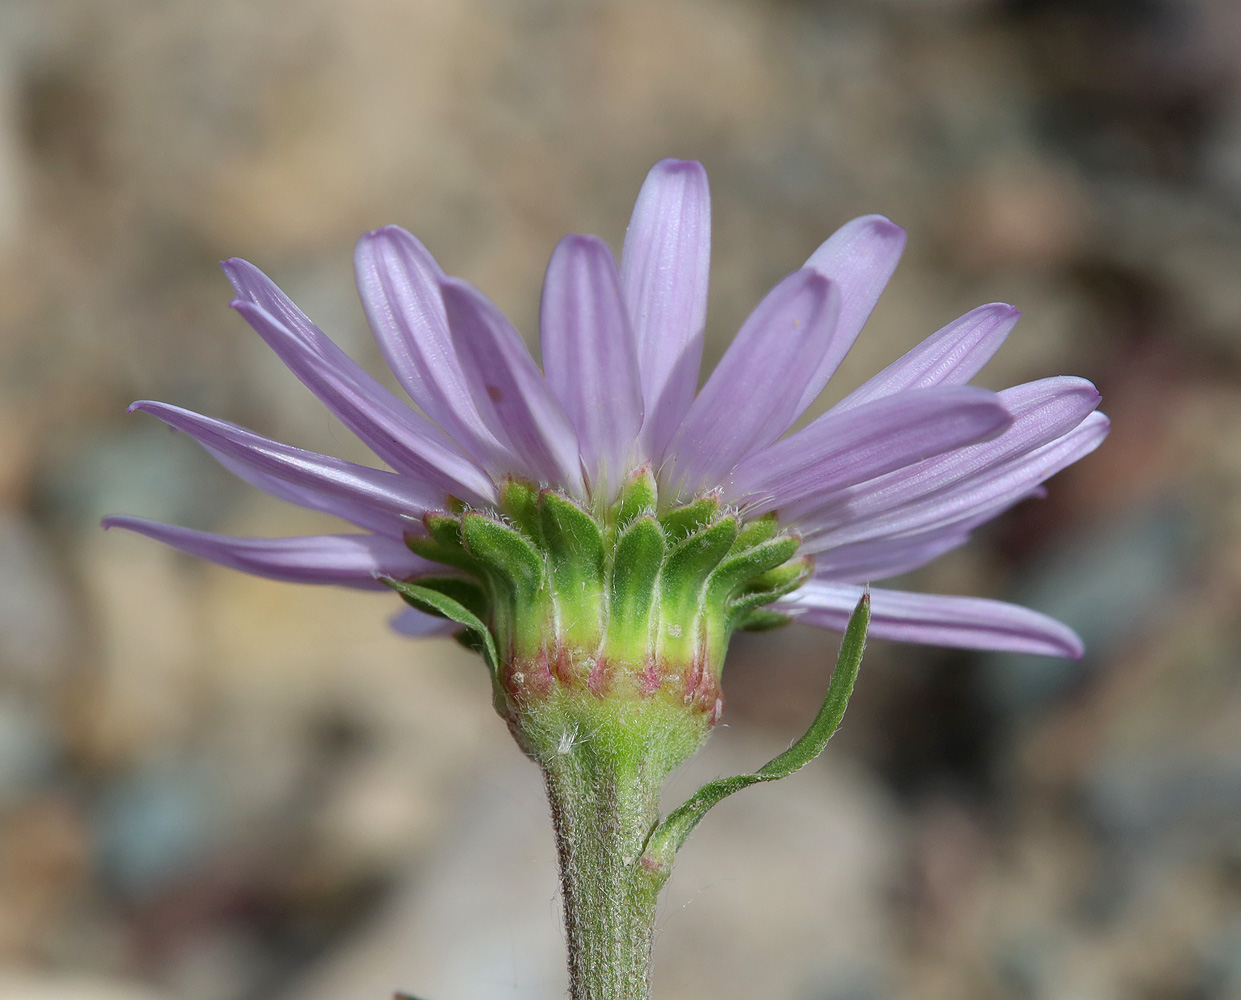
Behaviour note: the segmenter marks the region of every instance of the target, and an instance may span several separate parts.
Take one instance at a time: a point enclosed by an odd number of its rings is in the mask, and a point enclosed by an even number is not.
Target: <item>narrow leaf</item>
[[[733,629],[755,633],[768,631],[791,624],[792,620],[790,616],[765,608],[757,608],[744,613],[736,617],[732,623]]]
[[[623,527],[631,522],[637,517],[654,514],[657,501],[657,483],[648,464],[634,472],[622,488],[616,510],[616,519],[618,524]]]
[[[670,542],[676,542],[709,525],[718,515],[720,507],[719,497],[709,494],[689,504],[669,510],[658,518]]]
[[[583,508],[557,493],[547,490],[540,497],[539,510],[541,531],[546,543],[553,571],[559,580],[563,576],[570,577],[573,584],[589,580],[598,581],[602,577],[605,554],[602,534],[597,523]]]
[[[809,578],[813,570],[813,561],[808,557],[794,558],[750,580],[743,592],[734,598],[728,606],[730,618],[735,622],[747,615],[762,608],[797,589]]]
[[[436,591],[457,602],[481,620],[486,620],[489,613],[489,600],[483,587],[475,580],[452,576],[435,577],[419,576],[416,585]]]
[[[728,553],[737,537],[739,526],[736,518],[731,516],[722,519],[690,535],[672,548],[665,563],[661,586],[662,596],[672,620],[680,620],[693,615],[708,576]]]
[[[655,602],[655,592],[666,547],[662,531],[654,517],[642,517],[633,522],[621,535],[617,543],[611,585],[611,597],[609,613],[611,635],[623,643],[645,642],[649,631],[650,616]]]
[[[750,521],[743,525],[733,548],[734,552],[750,547],[758,545],[773,538],[779,529],[779,524],[777,514],[773,512]]]
[[[709,599],[714,601],[727,599],[756,577],[764,578],[769,571],[775,570],[794,556],[798,546],[797,540],[788,535],[766,541],[725,558],[713,572],[709,585]]]
[[[536,592],[541,585],[544,570],[543,561],[539,554],[521,533],[485,515],[472,512],[461,517],[461,531],[467,550],[483,563],[495,578],[502,580],[514,593],[529,596]]]
[[[603,620],[605,565],[605,550],[603,536],[598,524],[584,509],[562,495],[545,489],[539,499],[540,524],[548,555],[553,599],[557,608],[557,627],[564,636],[584,647],[598,642]]]
[[[385,578],[383,582],[397,592],[412,606],[424,612],[454,621],[468,628],[481,645],[485,660],[494,677],[498,672],[499,661],[493,637],[482,620],[460,602],[437,590],[414,583]]]
[[[438,562],[482,577],[483,565],[460,545],[460,531],[453,520],[454,529],[457,533],[457,543],[444,543],[439,538],[426,535],[405,535],[406,547],[417,556],[421,556],[426,560]]]
[[[537,544],[540,538],[538,511],[539,491],[529,484],[518,480],[508,479],[500,489],[500,498],[501,508],[517,527]]]
[[[864,651],[870,616],[870,597],[868,591],[862,596],[849,621],[826,697],[815,719],[806,733],[787,750],[753,773],[716,780],[705,785],[661,823],[652,833],[644,853],[644,860],[661,869],[670,869],[673,858],[691,832],[713,806],[729,795],[753,784],[783,778],[804,766],[822,751],[839,726],[855,683]]]

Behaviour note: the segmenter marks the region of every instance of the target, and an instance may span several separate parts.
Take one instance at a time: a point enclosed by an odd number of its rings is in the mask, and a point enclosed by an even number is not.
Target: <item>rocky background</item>
[[[0,0],[0,997],[28,1000],[382,1000],[399,986],[432,1000],[553,998],[564,989],[552,846],[536,777],[491,712],[482,668],[449,642],[408,643],[386,633],[389,599],[251,580],[96,525],[103,513],[128,512],[236,534],[297,534],[321,523],[241,486],[188,442],[124,406],[152,396],[237,421],[296,444],[364,460],[364,453],[230,311],[219,258],[254,259],[372,371],[381,367],[351,287],[350,247],[362,230],[398,221],[533,334],[542,267],[563,232],[599,232],[616,247],[646,168],[665,155],[702,159],[712,180],[716,223],[708,357],[714,361],[758,297],[848,217],[879,210],[910,230],[908,256],[835,386],[850,386],[968,307],[999,298],[1026,316],[985,377],[992,387],[1062,372],[1099,383],[1115,430],[1102,450],[910,585],[1021,600],[1072,622],[1090,646],[1081,664],[873,643],[854,705],[832,750],[799,777],[729,799],[692,838],[664,905],[656,959],[660,1000],[1234,1000],[1241,996],[1241,4],[1216,0]],[[676,785],[757,765],[805,727],[824,688],[836,641],[800,627],[736,642],[728,673],[728,724]]]

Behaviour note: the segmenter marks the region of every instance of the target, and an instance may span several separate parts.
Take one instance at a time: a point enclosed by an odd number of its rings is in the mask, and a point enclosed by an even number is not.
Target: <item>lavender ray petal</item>
[[[427,480],[446,492],[470,502],[489,502],[495,495],[490,480],[443,431],[401,401],[352,360],[320,330],[261,271],[239,258],[222,264],[240,299],[232,304],[298,378],[381,459],[399,471]]]
[[[843,413],[829,411],[800,431],[742,462],[728,479],[725,496],[745,504],[755,515],[788,505],[811,503],[814,498],[1001,433],[1013,420],[995,393],[977,387],[954,386],[911,391],[884,398]]]
[[[1000,347],[1019,319],[1020,311],[1003,303],[992,303],[975,309],[945,326],[838,402],[832,409],[845,410],[900,391],[939,385],[965,384],[979,372]]]
[[[935,531],[908,537],[882,538],[829,549],[815,556],[815,578],[832,582],[865,584],[913,571],[967,542],[971,531],[955,526],[950,530]],[[801,549],[805,553],[810,554],[810,549]]]
[[[840,316],[832,339],[802,391],[799,406],[799,413],[812,403],[846,355],[869,317],[898,263],[906,242],[906,232],[883,216],[869,215],[852,220],[838,230],[813,253],[804,266],[815,270],[839,284],[841,297]]]
[[[1013,418],[1010,428],[993,440],[969,446],[850,487],[818,495],[804,502],[789,505],[781,512],[788,520],[795,520],[813,530],[858,523],[948,488],[962,486],[1057,440],[1077,426],[1095,409],[1100,399],[1097,389],[1085,379],[1060,375],[1000,391],[999,399]]]
[[[479,411],[490,415],[492,424],[505,427],[510,444],[521,465],[513,470],[537,482],[563,487],[584,500],[585,494],[577,437],[566,413],[532,359],[518,332],[489,300],[467,283],[445,278],[441,290],[453,338],[466,375],[475,394]]]
[[[488,468],[508,457],[501,433],[488,426],[478,410],[453,344],[439,288],[443,272],[420,242],[401,227],[389,226],[363,235],[354,251],[357,286],[369,322],[388,365],[418,406]]]
[[[1016,605],[980,598],[921,594],[871,588],[870,636],[933,645],[1079,658],[1084,654],[1081,640],[1071,629],[1046,615]],[[811,581],[772,608],[794,616],[796,620],[834,631],[843,631],[864,588],[856,585]]]
[[[368,521],[377,516],[387,516],[391,531],[402,534],[404,525],[415,522],[427,509],[435,509],[442,500],[412,479],[275,442],[231,423],[210,418],[167,404],[150,401],[140,401],[131,405],[130,411],[146,412],[192,437],[211,452],[220,454],[265,476],[317,494],[315,508],[349,519],[359,505],[369,509]]]
[[[636,441],[643,419],[643,404],[633,335],[619,289],[619,277],[609,248],[597,237],[570,235],[559,242],[549,262],[541,304],[541,335],[546,376],[551,389],[563,405],[576,432],[588,487],[610,493],[618,488],[635,455]]]
[[[391,628],[400,634],[414,638],[424,638],[450,636],[463,628],[458,623],[421,612],[411,607],[406,607],[390,618],[388,623]]]
[[[664,159],[651,168],[638,196],[625,238],[620,267],[621,286],[635,336],[645,412],[641,436],[646,456],[659,457],[694,399],[701,363],[709,277],[710,235],[710,199],[707,174],[699,162]]]
[[[339,517],[362,529],[388,535],[401,527],[389,513],[375,509],[372,505],[303,485],[292,483],[262,471],[251,462],[239,460],[217,449],[204,445],[205,450],[221,465],[240,479],[273,497],[294,505]]]
[[[817,547],[831,547],[878,537],[925,531],[966,519],[989,519],[1024,497],[1052,475],[1093,451],[1107,435],[1110,424],[1103,414],[1095,412],[1088,415],[1078,426],[1046,445],[990,468],[955,485],[867,517],[837,516],[835,526],[821,527],[804,518],[809,534],[815,534]]]
[[[960,517],[942,522],[925,530],[914,530],[874,535],[860,541],[835,545],[830,531],[803,530],[799,552],[815,556],[816,575],[843,582],[868,582],[885,578],[875,572],[845,578],[836,571],[847,563],[854,564],[859,575],[865,567],[868,552],[884,552],[892,555],[881,557],[885,565],[906,562],[902,552],[920,550],[931,551],[938,542],[957,538],[957,544],[967,539],[974,530],[1025,500],[1046,497],[1048,491],[1040,485],[1021,494],[967,513]],[[920,563],[908,564],[899,572],[909,572],[930,561],[933,556]]]
[[[246,538],[220,535],[128,516],[112,516],[102,522],[104,528],[120,527],[155,539],[186,553],[250,574],[287,582],[342,585],[362,589],[386,590],[376,577],[384,576],[402,579],[435,571],[435,565],[413,554],[400,540],[368,534],[329,535],[277,538]]]
[[[699,394],[669,445],[667,462],[660,476],[675,491],[686,494],[717,486],[740,461],[779,438],[802,412],[800,397],[836,327],[840,295],[834,284],[812,269],[803,269],[783,279],[760,303],[746,321]]]

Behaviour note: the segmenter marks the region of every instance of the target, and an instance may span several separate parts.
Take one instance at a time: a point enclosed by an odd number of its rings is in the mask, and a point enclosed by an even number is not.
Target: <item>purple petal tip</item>
[[[885,216],[878,213],[861,217],[857,222],[888,238],[898,239],[903,243],[907,236],[906,230]]]
[[[603,246],[607,248],[606,242],[596,235],[588,234],[571,233],[562,238],[559,245],[578,248]]]
[[[404,228],[396,224],[388,224],[365,232],[359,239],[359,244],[378,240],[401,239],[411,235]]]
[[[985,310],[998,318],[1007,319],[1015,319],[1021,317],[1021,310],[1011,304],[1000,302],[992,302],[984,305],[978,308],[977,312]]]
[[[673,158],[665,158],[656,163],[652,170],[659,170],[671,173],[705,173],[705,169],[699,161],[693,160]]]

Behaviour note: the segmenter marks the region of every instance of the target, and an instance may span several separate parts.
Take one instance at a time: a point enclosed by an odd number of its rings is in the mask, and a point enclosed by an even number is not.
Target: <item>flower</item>
[[[698,163],[665,159],[651,170],[638,196],[618,269],[607,246],[597,237],[568,235],[552,254],[541,299],[542,372],[512,325],[477,289],[444,273],[423,245],[402,228],[387,227],[363,235],[355,253],[358,288],[371,327],[391,371],[418,408],[414,410],[352,361],[259,270],[238,258],[222,265],[237,294],[232,304],[305,385],[391,469],[363,466],[279,443],[240,427],[163,403],[140,401],[132,405],[191,436],[240,478],[283,500],[342,517],[361,533],[269,539],[227,537],[120,515],[104,520],[232,568],[280,580],[381,589],[390,582],[468,578],[485,548],[511,585],[530,546],[511,541],[543,495],[563,517],[591,516],[614,549],[626,535],[624,504],[646,502],[641,514],[674,544],[672,520],[689,518],[683,536],[727,522],[705,575],[740,546],[785,539],[778,566],[754,562],[732,583],[727,602],[748,594],[745,615],[727,624],[758,627],[792,618],[839,632],[868,584],[912,570],[964,543],[973,529],[1040,490],[1045,479],[1095,449],[1109,430],[1093,384],[1071,376],[1047,378],[994,393],[968,384],[1011,332],[1020,314],[1007,304],[985,304],[944,327],[800,430],[786,434],[827,383],[860,332],[897,263],[906,234],[882,216],[849,221],[761,300],[699,392],[711,220],[706,174]],[[871,634],[895,640],[1080,657],[1082,645],[1070,629],[1046,616],[999,601],[872,588]],[[417,636],[457,630],[461,624],[409,608],[393,619],[397,630]]]

